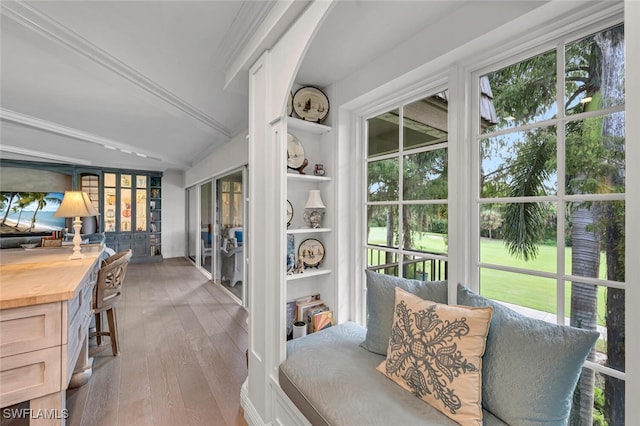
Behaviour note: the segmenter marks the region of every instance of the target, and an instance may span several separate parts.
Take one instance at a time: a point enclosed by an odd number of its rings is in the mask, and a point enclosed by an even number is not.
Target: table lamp
[[[87,193],[80,191],[65,191],[63,199],[60,206],[53,217],[70,217],[74,218],[73,223],[74,232],[73,243],[73,253],[69,258],[70,260],[75,259],[80,259],[84,258],[80,247],[82,239],[80,235],[82,224],[81,217],[97,216],[99,213],[93,206]]]
[[[307,201],[305,205],[306,210],[303,215],[303,218],[311,228],[318,228],[321,222],[324,215],[324,209],[326,208],[321,198],[319,190],[310,190]]]

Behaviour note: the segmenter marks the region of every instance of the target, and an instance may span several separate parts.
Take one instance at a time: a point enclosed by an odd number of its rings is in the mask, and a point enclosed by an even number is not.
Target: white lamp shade
[[[305,208],[310,209],[322,209],[326,208],[326,207],[323,202],[320,195],[320,190],[310,190],[309,193]]]
[[[54,217],[81,217],[98,216],[99,212],[94,208],[88,195],[88,194],[82,191],[66,191],[60,206],[54,215]]]

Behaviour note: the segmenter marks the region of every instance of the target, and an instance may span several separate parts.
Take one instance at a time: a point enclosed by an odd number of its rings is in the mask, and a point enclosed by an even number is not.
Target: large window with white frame
[[[366,165],[367,181],[366,219],[367,227],[366,244],[368,268],[381,273],[424,280],[435,280],[446,279],[447,274],[448,230],[448,172],[448,156],[447,152],[448,134],[448,103],[446,90],[434,95],[400,105],[386,112],[370,118],[366,121],[367,155]]]
[[[482,295],[504,303],[528,315],[563,324],[600,331],[601,337],[584,368],[574,398],[571,424],[623,425],[625,408],[625,249],[625,149],[624,28],[619,26],[589,30],[579,35],[560,39],[544,49],[476,73],[474,128],[476,155],[473,197],[477,202],[475,211],[474,252],[477,262],[476,275]]]

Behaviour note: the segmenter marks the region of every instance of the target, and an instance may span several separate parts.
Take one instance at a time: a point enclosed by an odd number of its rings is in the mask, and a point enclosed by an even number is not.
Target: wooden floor
[[[118,304],[117,313],[121,351],[120,356],[112,357],[110,348],[94,357],[93,376],[85,386],[67,392],[68,425],[76,426],[189,425],[246,425],[240,406],[240,388],[247,375],[245,352],[247,345],[247,312],[228,296],[221,288],[209,281],[189,262],[181,258],[171,258],[160,263],[144,264],[130,264],[125,281],[124,299]]]

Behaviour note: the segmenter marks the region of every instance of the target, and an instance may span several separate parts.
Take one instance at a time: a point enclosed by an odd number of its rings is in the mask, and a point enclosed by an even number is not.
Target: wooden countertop
[[[66,300],[73,299],[85,275],[90,272],[92,267],[104,249],[100,244],[95,246],[83,246],[82,251],[84,259],[69,260],[68,258],[72,253],[72,247],[54,248],[42,248],[29,250],[17,249],[8,249],[0,250],[0,309],[5,309]]]

